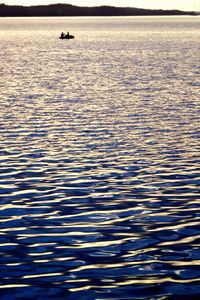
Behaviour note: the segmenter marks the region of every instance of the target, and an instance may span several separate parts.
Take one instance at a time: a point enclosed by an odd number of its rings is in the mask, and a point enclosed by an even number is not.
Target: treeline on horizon
[[[136,8],[126,7],[103,6],[93,7],[85,7],[75,6],[68,4],[56,4],[48,5],[26,6],[21,6],[13,5],[15,6],[0,4],[0,17],[28,17],[51,16],[145,16],[174,15],[195,15],[195,12],[188,12],[177,10],[156,10]]]

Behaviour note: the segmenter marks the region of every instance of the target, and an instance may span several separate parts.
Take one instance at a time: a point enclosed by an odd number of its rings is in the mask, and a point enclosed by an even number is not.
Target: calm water
[[[0,285],[1,299],[52,299],[111,300],[128,299],[187,299],[192,296],[196,299],[200,296],[199,280],[200,276],[199,230],[200,210],[200,124],[199,120],[200,106],[199,97],[200,79],[199,48],[200,17],[151,18],[66,18],[0,19],[0,85],[1,89],[0,110],[0,263],[1,272]],[[76,38],[72,41],[58,40],[60,32],[69,30]]]

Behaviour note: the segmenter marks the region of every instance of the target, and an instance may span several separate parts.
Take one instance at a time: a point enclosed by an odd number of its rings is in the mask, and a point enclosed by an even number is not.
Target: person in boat
[[[68,33],[67,31],[67,34],[66,34],[62,32],[60,37],[61,39],[68,38],[74,38],[74,36],[70,35],[69,31]]]

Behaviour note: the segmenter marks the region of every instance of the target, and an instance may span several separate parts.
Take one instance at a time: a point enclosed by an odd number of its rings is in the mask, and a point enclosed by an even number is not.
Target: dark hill
[[[155,10],[125,7],[102,6],[96,7],[85,7],[75,6],[68,4],[38,5],[40,6],[13,6],[2,4],[0,4],[0,16],[2,17],[31,16],[29,17],[38,16],[144,16],[153,15],[157,16],[162,15],[195,15],[195,12],[187,12],[176,10]]]

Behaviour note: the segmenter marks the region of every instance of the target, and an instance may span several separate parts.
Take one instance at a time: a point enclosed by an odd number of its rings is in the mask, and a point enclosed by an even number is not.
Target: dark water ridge
[[[1,84],[8,86],[1,92],[0,127],[0,288],[1,299],[112,299],[178,299],[199,298],[199,240],[200,142],[198,76],[199,72],[195,24],[189,22],[189,30],[185,31],[185,23],[179,20],[178,33],[173,21],[162,26],[161,34],[156,24],[149,20],[148,29],[138,27],[131,34],[133,41],[126,41],[126,31],[133,19],[127,19],[127,25],[118,23],[122,28],[123,42],[112,36],[117,20],[112,21],[106,35],[101,26],[93,33],[93,25],[86,30],[90,38],[64,45],[60,40],[55,47],[55,41],[44,29],[21,33],[21,42],[13,36],[11,42],[15,50],[6,52],[8,39],[2,34],[4,43],[1,50],[5,58],[2,68]],[[152,33],[151,41],[147,39],[150,28]],[[44,45],[43,40],[50,41]],[[58,62],[62,61],[62,69]],[[39,33],[42,38],[38,40]]]

